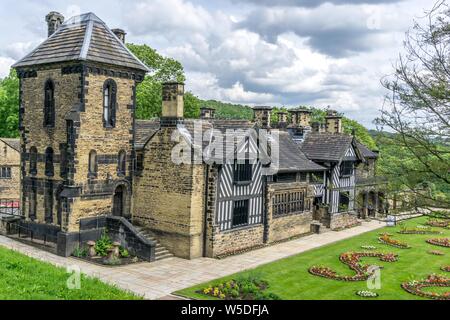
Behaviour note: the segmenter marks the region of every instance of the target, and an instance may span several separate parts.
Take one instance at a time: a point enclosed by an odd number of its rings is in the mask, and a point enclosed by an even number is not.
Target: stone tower
[[[75,235],[90,218],[108,215],[130,217],[130,210],[135,153],[134,146],[134,133],[135,89],[138,82],[142,81],[148,68],[134,56],[106,25],[93,12],[75,17],[60,25],[64,18],[52,12],[47,17],[51,37],[31,53],[14,65],[20,78],[20,114],[22,185],[21,206],[29,228],[33,230],[35,238],[43,237],[58,244],[58,253],[63,255],[70,251]]]

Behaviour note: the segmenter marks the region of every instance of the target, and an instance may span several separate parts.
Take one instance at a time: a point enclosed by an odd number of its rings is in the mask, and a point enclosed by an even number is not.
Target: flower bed
[[[135,256],[130,255],[130,253],[117,242],[113,242],[107,234],[108,233],[104,232],[101,238],[97,242],[91,241],[87,242],[87,246],[78,248],[74,251],[73,256],[83,260],[97,264],[111,266],[118,266],[141,262],[142,260]]]
[[[442,267],[441,266],[441,270],[445,272],[450,272],[450,265]]]
[[[265,292],[269,286],[267,282],[260,279],[254,276],[248,276],[248,277],[230,281],[205,288],[197,293],[224,300],[281,300],[278,296],[274,294]]]
[[[442,252],[437,250],[432,250],[428,251],[429,254],[438,256],[442,256],[446,255]]]
[[[409,229],[405,227],[398,231],[399,234],[416,234],[420,235],[431,234],[442,234],[442,232],[438,230],[432,229],[429,227],[419,227],[419,226],[415,228],[409,228]]]
[[[428,276],[428,278],[424,280],[407,282],[401,285],[404,290],[414,295],[420,296],[426,298],[440,300],[450,300],[450,290],[442,294],[434,292],[427,292],[423,290],[424,288],[439,287],[450,287],[450,279],[444,276],[434,275],[435,274]]]
[[[350,269],[356,272],[355,276],[350,276],[338,275],[335,271],[328,267],[320,266],[314,266],[309,269],[309,272],[314,275],[331,279],[341,281],[364,281],[368,279],[373,274],[369,272],[370,265],[365,265],[361,264],[360,260],[364,257],[374,257],[378,258],[382,261],[387,262],[393,262],[397,261],[397,255],[390,253],[365,252],[360,253],[356,252],[348,252],[340,255],[339,260],[343,263],[347,265]]]
[[[445,220],[431,219],[432,220],[428,220],[426,223],[428,226],[437,227],[445,228],[450,226],[450,220]]]
[[[377,293],[370,291],[357,291],[356,294],[357,295],[364,298],[375,298],[379,296]]]
[[[426,241],[427,243],[438,246],[446,247],[450,248],[450,239],[448,238],[438,238],[436,239],[430,239]]]
[[[361,246],[362,249],[367,250],[374,250],[378,249],[374,246],[368,245],[365,245]]]
[[[407,249],[411,248],[408,244],[397,240],[392,239],[390,235],[385,234],[378,238],[378,239],[381,243],[398,248],[403,249]]]

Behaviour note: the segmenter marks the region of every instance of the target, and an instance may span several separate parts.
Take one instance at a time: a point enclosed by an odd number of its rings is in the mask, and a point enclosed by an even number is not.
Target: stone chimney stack
[[[328,110],[327,112],[327,116],[325,117],[326,121],[326,132],[328,133],[337,134],[341,134],[342,132],[342,116],[339,115],[337,111],[333,110]]]
[[[295,109],[290,111],[291,115],[291,124],[295,126],[302,127],[310,127],[311,125],[311,116],[312,112],[306,109],[300,108],[299,109]]]
[[[206,107],[207,106],[200,108],[201,114],[201,119],[214,119],[215,117],[215,110],[214,108]]]
[[[266,129],[271,127],[271,112],[273,108],[269,106],[258,106],[253,108],[254,112],[254,120],[258,127]]]
[[[57,12],[52,11],[46,16],[46,20],[48,27],[48,37],[49,37],[54,34],[57,30],[64,22],[64,16],[61,14]]]
[[[278,115],[279,123],[284,124],[282,123],[287,123],[288,121],[288,113],[283,111],[281,111],[277,113]]]
[[[121,40],[125,45],[126,41],[126,37],[127,33],[122,29],[112,29],[111,31],[116,35],[119,40]]]
[[[161,127],[175,127],[177,124],[182,122],[184,117],[184,84],[176,82],[170,82],[162,84],[162,108]]]

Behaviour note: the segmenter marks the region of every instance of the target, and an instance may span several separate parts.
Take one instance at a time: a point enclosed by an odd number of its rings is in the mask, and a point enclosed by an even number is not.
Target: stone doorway
[[[114,194],[113,201],[113,209],[112,213],[114,217],[115,216],[121,217],[125,216],[125,204],[126,190],[124,186],[123,185],[119,185],[116,189]]]

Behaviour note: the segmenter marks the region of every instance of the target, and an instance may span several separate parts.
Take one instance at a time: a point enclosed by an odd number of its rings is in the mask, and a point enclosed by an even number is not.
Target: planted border
[[[378,238],[379,242],[380,242],[387,245],[401,249],[409,249],[411,248],[407,243],[396,240],[391,238],[391,236],[387,234],[383,234],[385,235],[382,235]]]
[[[450,239],[448,238],[437,238],[435,239],[430,239],[426,241],[428,243],[432,245],[444,247],[450,248]]]
[[[340,255],[339,259],[342,263],[346,265],[352,270],[357,273],[353,276],[348,276],[340,275],[329,267],[318,266],[314,266],[309,269],[309,273],[313,275],[335,280],[340,281],[346,281],[350,282],[359,281],[366,281],[373,273],[369,272],[370,265],[364,265],[360,263],[361,258],[366,257],[375,257],[384,262],[394,262],[398,260],[398,256],[392,253],[364,252],[347,252]]]
[[[401,286],[404,290],[411,294],[426,298],[438,300],[450,300],[450,291],[445,293],[441,294],[434,292],[427,292],[423,290],[424,288],[441,287],[450,287],[450,278],[444,276],[434,275],[435,274],[428,276],[428,278],[424,280],[407,282],[403,283]]]

